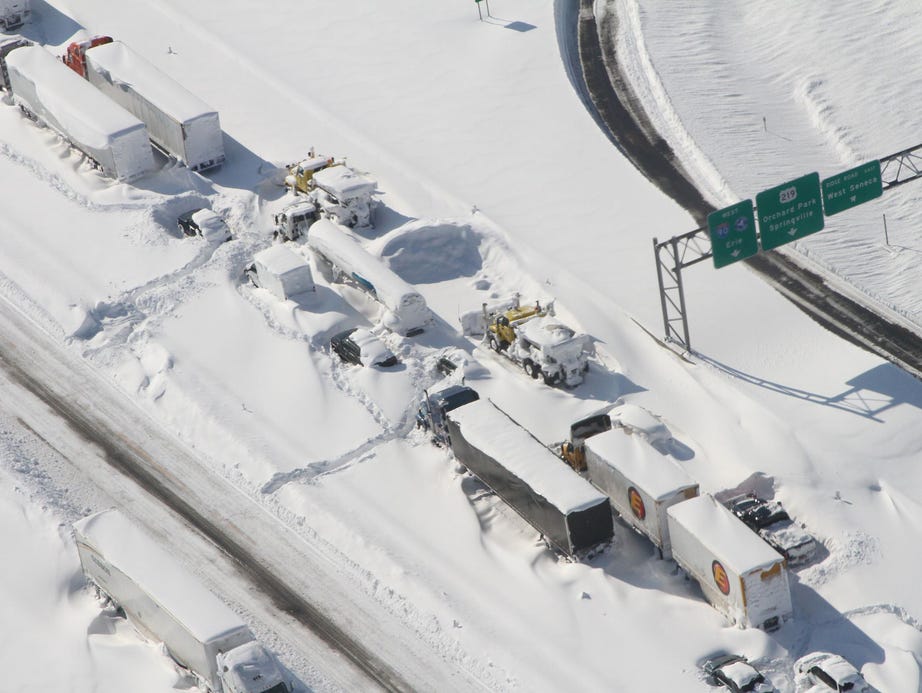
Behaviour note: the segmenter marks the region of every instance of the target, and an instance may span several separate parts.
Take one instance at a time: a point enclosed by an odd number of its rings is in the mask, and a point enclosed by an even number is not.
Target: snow
[[[704,494],[669,507],[667,513],[680,525],[705,544],[724,565],[738,575],[743,575],[757,569],[769,567],[781,561],[782,557],[711,496]]]
[[[362,176],[346,166],[341,165],[328,167],[316,172],[312,179],[315,185],[335,195],[344,203],[356,198],[369,195],[374,192],[376,184]]]
[[[185,123],[201,117],[216,116],[216,112],[203,101],[136,53],[124,43],[116,40],[110,43],[96,46],[87,51],[87,56],[98,71],[109,74],[108,80],[117,85],[120,80],[125,82],[129,87],[180,123]]]
[[[250,3],[48,0],[21,31],[53,51],[103,29],[221,112],[228,162],[205,178],[169,162],[131,187],[101,178],[49,131],[33,127],[6,100],[0,106],[0,168],[6,202],[0,226],[0,295],[71,357],[92,368],[238,493],[214,499],[242,509],[233,522],[246,528],[246,511],[271,512],[282,528],[320,544],[316,560],[345,576],[329,599],[380,652],[419,656],[418,689],[559,690],[710,690],[694,663],[719,648],[747,655],[783,693],[795,691],[793,662],[812,650],[839,652],[882,691],[919,691],[922,637],[915,548],[922,541],[920,387],[915,379],[819,327],[741,265],[716,270],[701,262],[684,276],[695,353],[679,357],[653,340],[663,329],[650,241],[691,230],[697,224],[634,169],[597,127],[570,81],[571,38],[579,7],[573,0],[492,0],[492,16],[479,21],[474,3],[280,3],[267,21],[254,22]],[[598,16],[617,11],[618,53],[655,124],[714,204],[728,204],[813,170],[825,176],[917,143],[919,15],[912,0],[864,4],[611,0],[595,3]],[[612,548],[587,563],[557,562],[529,526],[411,427],[422,390],[443,383],[434,366],[445,349],[457,350],[488,372],[475,386],[545,443],[559,442],[583,414],[619,403],[642,407],[667,424],[681,466],[707,492],[717,493],[762,472],[773,494],[822,544],[815,560],[790,575],[795,616],[774,634],[732,628],[648,541],[618,522]],[[17,570],[0,573],[0,614],[18,636],[4,638],[0,662],[12,689],[172,691],[177,674],[167,658],[96,604],[82,585],[68,522],[111,505],[88,485],[51,474],[48,449],[19,450],[21,417],[43,434],[54,413],[38,408],[3,415],[0,453],[0,537],[18,552]],[[329,351],[329,336],[356,325],[377,330],[379,309],[355,288],[318,279],[310,305],[272,299],[243,285],[243,268],[271,243],[271,215],[291,200],[275,182],[314,145],[374,177],[379,187],[375,229],[348,235],[422,295],[436,318],[424,334],[412,339],[381,333],[402,364],[393,372],[344,367]],[[828,280],[915,325],[919,320],[917,185],[907,184],[862,207],[827,220],[827,229],[784,250],[831,276]],[[553,299],[560,321],[593,337],[597,352],[584,383],[572,390],[546,388],[460,333],[458,317],[514,294]],[[336,689],[336,656],[305,662],[301,645],[259,592],[214,572],[212,585],[312,690]],[[219,246],[177,237],[176,216],[193,207],[211,207],[228,221],[235,239]],[[181,526],[159,539],[200,574],[211,568]],[[376,626],[363,625],[357,593],[379,607]],[[102,407],[106,394],[97,387],[79,396],[89,410]],[[151,521],[127,491],[121,508]]]
[[[143,123],[107,98],[55,58],[42,46],[23,46],[9,53],[5,59],[10,74],[9,80],[17,101],[23,103],[36,115],[58,129],[70,140],[97,158],[110,174],[122,179],[133,179],[153,168],[153,159],[147,140],[147,132]],[[139,137],[144,146],[134,144]]]
[[[449,412],[448,416],[458,424],[465,438],[472,446],[497,460],[517,478],[521,480],[533,491],[544,498],[564,515],[587,509],[607,500],[605,496],[595,489],[586,481],[577,476],[528,432],[512,420],[492,402],[481,399]]]
[[[275,294],[278,299],[285,300],[291,295],[313,290],[314,286],[310,267],[301,255],[282,245],[278,245],[262,250],[253,257],[258,271],[263,268],[268,276],[260,279],[264,286]]]
[[[592,436],[586,440],[586,446],[597,454],[610,465],[615,467],[629,480],[637,485],[655,500],[661,500],[671,496],[683,489],[695,487],[696,483],[672,456],[663,454],[655,449],[645,440],[617,428]]]
[[[390,312],[389,326],[402,332],[409,331],[423,326],[431,317],[423,297],[415,289],[362,247],[346,228],[325,219],[320,219],[312,225],[308,234],[307,245],[330,261],[348,277],[356,281]]]
[[[4,690],[15,691],[98,691],[102,693],[118,693],[127,689],[141,693],[163,693],[171,690],[177,679],[176,671],[158,648],[140,638],[134,630],[110,611],[100,611],[99,604],[78,578],[80,568],[69,526],[60,524],[55,511],[42,507],[20,487],[21,480],[4,468],[0,473],[0,525],[10,569],[0,572],[0,587],[4,596],[0,608],[0,616],[6,629],[0,654]]]
[[[85,543],[93,551],[101,555],[106,562],[120,571],[184,626],[200,643],[206,643],[246,627],[242,620],[177,564],[168,554],[136,527],[118,509],[107,509],[74,523],[77,540]]]

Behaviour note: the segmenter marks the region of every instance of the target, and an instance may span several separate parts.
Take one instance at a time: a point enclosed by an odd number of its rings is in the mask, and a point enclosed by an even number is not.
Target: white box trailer
[[[531,434],[488,400],[477,399],[443,413],[447,424],[450,446],[455,457],[524,519],[544,535],[548,542],[567,555],[577,555],[611,539],[613,532],[613,518],[609,499],[571,469]]]
[[[143,635],[163,643],[171,656],[181,665],[192,671],[209,690],[218,693],[288,693],[289,689],[273,656],[264,650],[245,623],[196,579],[175,563],[171,556],[117,510],[111,509],[87,517],[74,524],[74,535],[81,564],[88,579],[125,612],[128,618]]]
[[[30,20],[31,12],[30,0],[0,0],[0,26],[5,30],[9,30],[17,27]]]
[[[323,270],[325,264],[329,278],[349,280],[374,298],[383,306],[382,324],[387,328],[400,334],[411,336],[422,332],[426,324],[433,319],[423,296],[412,286],[399,277],[379,259],[369,253],[340,226],[326,219],[319,219],[311,225],[307,239],[307,245],[319,262],[318,267]]]
[[[255,286],[264,288],[281,300],[285,300],[295,295],[316,290],[310,266],[303,257],[283,245],[277,245],[265,249],[254,256],[254,263],[245,271]]]
[[[30,116],[50,127],[99,166],[105,174],[123,181],[131,181],[151,171],[155,166],[146,126],[134,116],[102,94],[40,46],[23,46],[11,51],[5,58],[13,101]]]
[[[670,558],[672,554],[666,511],[670,506],[698,495],[700,486],[685,471],[673,457],[658,452],[648,441],[624,428],[613,428],[586,439],[584,445],[588,479],[608,495],[615,509],[627,523],[650,539],[660,550],[664,558]]]
[[[793,615],[788,571],[784,558],[710,495],[703,495],[669,507],[667,513],[673,556],[677,563],[698,582],[705,596],[715,608],[740,627],[758,627],[770,631],[779,627]]]
[[[177,159],[193,170],[203,170],[222,164],[225,159],[223,137],[218,112],[119,40],[86,48],[85,57],[86,78],[103,93],[145,123],[151,140],[158,148]]]

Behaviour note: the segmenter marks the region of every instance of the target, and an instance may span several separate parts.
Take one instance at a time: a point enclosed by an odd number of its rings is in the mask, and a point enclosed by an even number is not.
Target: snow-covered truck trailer
[[[9,30],[22,25],[30,19],[31,13],[30,0],[0,0],[0,26],[5,30]]]
[[[398,276],[379,259],[368,253],[348,233],[344,228],[326,219],[321,219],[311,224],[306,243],[318,261],[318,267],[326,273],[328,279],[348,279],[383,305],[382,325],[399,334],[410,336],[421,333],[432,317],[424,298],[416,289]]]
[[[40,46],[23,46],[11,51],[5,58],[13,100],[26,114],[56,131],[67,141],[90,158],[107,175],[122,181],[131,181],[151,171],[155,165],[146,127],[140,120],[106,97]]]
[[[261,251],[254,256],[254,262],[244,271],[255,286],[264,288],[281,300],[286,300],[290,297],[315,290],[312,272],[309,265],[302,256],[283,245],[275,245]]]
[[[64,58],[66,64],[80,74],[107,96],[145,123],[151,140],[155,146],[168,155],[174,157],[192,170],[203,170],[220,165],[225,161],[223,138],[218,112],[177,82],[120,41],[104,41],[109,37],[98,37],[92,40],[71,43]]]
[[[651,540],[660,550],[664,558],[671,558],[671,545],[666,512],[670,506],[699,495],[699,487],[672,456],[660,453],[641,437],[623,428],[613,428],[585,439],[584,446],[587,475],[591,482],[609,496],[615,509],[628,524]]]
[[[446,412],[450,445],[455,458],[544,536],[547,542],[566,555],[576,556],[608,540],[613,536],[613,518],[609,499],[566,465],[544,445],[490,401],[479,399]]]
[[[783,557],[710,495],[702,495],[669,507],[667,513],[673,558],[691,576],[698,582],[705,596],[718,611],[739,627],[758,627],[768,631],[777,629],[793,615],[788,570]]]
[[[222,602],[195,578],[178,565],[170,555],[116,509],[110,509],[92,515],[74,523],[74,535],[81,564],[86,577],[115,604],[123,609],[127,617],[142,634],[162,643],[175,661],[192,672],[206,688],[214,693],[290,693],[276,659],[259,644],[248,626]]]

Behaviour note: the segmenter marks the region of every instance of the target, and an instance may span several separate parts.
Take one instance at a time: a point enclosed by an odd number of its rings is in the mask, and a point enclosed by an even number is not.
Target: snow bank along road
[[[298,536],[225,481],[204,469],[193,456],[92,370],[71,357],[6,302],[0,300],[0,365],[6,377],[0,379],[3,404],[18,416],[20,421],[110,494],[121,493],[119,503],[155,536],[168,537],[172,551],[182,551],[190,540],[195,544],[185,557],[197,571],[211,571],[223,588],[228,568],[248,585],[247,609],[258,608],[258,592],[265,592],[276,608],[263,608],[260,617],[271,621],[266,626],[286,643],[280,649],[292,649],[316,667],[322,663],[324,680],[336,682],[344,690],[377,686],[389,690],[469,690],[479,686],[458,672],[448,671],[443,660],[426,660],[429,653],[416,642],[408,642],[406,632],[388,626],[393,623],[372,600],[355,601],[343,584],[350,580],[305,539]],[[163,510],[149,510],[160,502],[221,549],[218,553],[188,532],[172,532],[160,523],[165,521]],[[155,497],[154,503],[127,481],[127,476]],[[141,506],[157,516],[139,514]]]
[[[665,140],[658,133],[644,110],[645,106],[632,90],[628,80],[622,72],[614,42],[617,18],[615,3],[596,15],[594,0],[580,0],[579,19],[577,25],[580,69],[598,121],[604,124],[603,129],[625,155],[643,174],[688,211],[699,224],[704,225],[708,214],[715,210],[703,197]],[[922,378],[922,352],[918,335],[831,287],[824,278],[802,267],[788,254],[768,251],[744,261],[796,305],[830,331],[898,365],[917,377]]]

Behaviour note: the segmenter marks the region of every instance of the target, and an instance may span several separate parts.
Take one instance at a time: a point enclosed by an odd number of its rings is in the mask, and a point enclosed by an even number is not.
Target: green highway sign
[[[883,191],[879,160],[873,160],[837,175],[822,180],[823,204],[826,216],[830,216],[846,210],[881,196]]]
[[[712,255],[715,268],[719,268],[754,255],[758,253],[753,205],[752,201],[748,199],[709,214],[707,219],[712,248]]]
[[[815,172],[759,193],[756,198],[762,250],[769,250],[799,239],[821,230],[824,226],[819,176]]]

